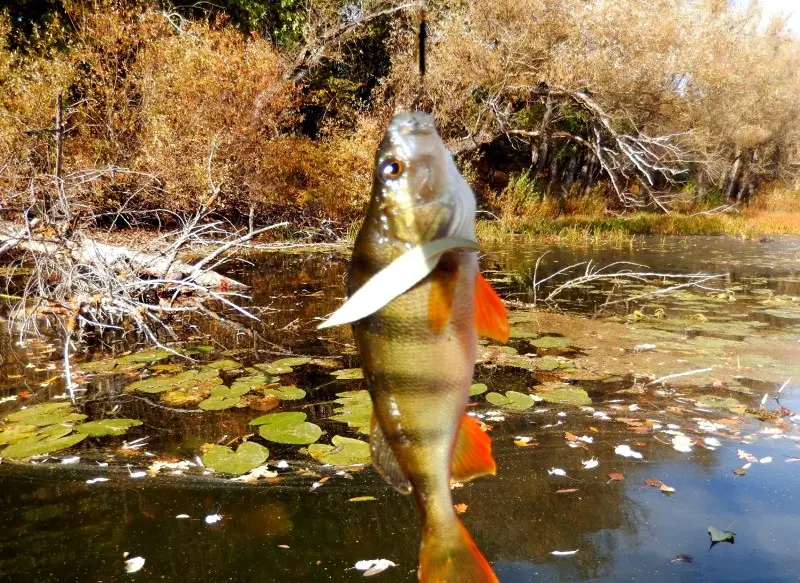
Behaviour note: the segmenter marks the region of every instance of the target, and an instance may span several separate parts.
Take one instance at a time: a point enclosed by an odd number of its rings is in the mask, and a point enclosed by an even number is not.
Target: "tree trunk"
[[[534,176],[539,176],[543,170],[547,161],[549,150],[549,143],[550,137],[547,131],[554,111],[554,104],[552,98],[548,96],[546,102],[546,109],[540,125],[541,136],[539,140],[538,146],[532,149],[532,164],[535,164],[536,171]]]
[[[741,150],[737,150],[735,159],[730,172],[725,192],[725,199],[729,200],[733,197],[734,189],[736,185],[742,159],[742,154]]]

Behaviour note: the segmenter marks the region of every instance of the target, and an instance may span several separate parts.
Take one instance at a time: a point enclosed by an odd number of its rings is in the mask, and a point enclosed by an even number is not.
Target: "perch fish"
[[[473,376],[478,334],[506,342],[510,331],[504,305],[487,281],[479,274],[475,238],[475,197],[437,133],[432,116],[420,112],[397,114],[389,125],[376,155],[372,195],[366,218],[356,240],[349,273],[350,299],[320,327],[351,322],[373,404],[370,443],[373,463],[387,482],[400,492],[413,494],[421,517],[422,529],[418,576],[423,583],[479,583],[499,581],[463,525],[453,509],[450,480],[461,481],[496,472],[489,436],[465,413]]]

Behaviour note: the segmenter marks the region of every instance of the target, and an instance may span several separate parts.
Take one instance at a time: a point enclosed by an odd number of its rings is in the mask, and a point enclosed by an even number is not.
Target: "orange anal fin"
[[[509,338],[510,330],[505,306],[496,292],[480,272],[477,277],[475,302],[476,310],[476,325],[479,336],[483,336],[505,344]]]
[[[458,274],[458,264],[448,264],[445,259],[441,259],[440,264],[431,276],[431,288],[428,306],[428,318],[431,331],[437,334],[442,332],[450,318],[452,310],[455,290]]]
[[[471,537],[459,520],[454,518],[458,522],[446,533],[426,525],[423,529],[418,574],[420,583],[499,583],[499,580]]]
[[[381,475],[394,489],[403,494],[409,494],[412,490],[412,486],[410,482],[406,477],[381,428],[377,421],[374,410],[371,417],[370,436],[370,447],[373,464]]]
[[[491,439],[487,433],[483,431],[477,421],[464,414],[454,448],[451,466],[451,478],[456,481],[468,481],[474,478],[489,474],[493,476],[496,472],[496,463],[491,452]]]

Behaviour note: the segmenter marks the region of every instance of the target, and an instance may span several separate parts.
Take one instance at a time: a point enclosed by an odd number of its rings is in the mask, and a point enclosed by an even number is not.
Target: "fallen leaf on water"
[[[773,458],[769,456],[767,457],[761,458],[759,461],[759,463],[764,464],[771,463],[773,460]]]
[[[608,473],[610,481],[621,481],[625,480],[624,474],[620,473]]]
[[[737,456],[741,459],[745,459],[747,461],[752,463],[758,461],[758,459],[754,456],[743,450],[739,449],[737,452]]]
[[[466,512],[468,508],[468,505],[464,503],[459,503],[454,505],[455,510],[458,515],[462,514]]]
[[[377,499],[373,496],[358,496],[360,497],[356,497],[349,499],[349,502],[356,502],[373,501]]]
[[[710,525],[707,530],[709,534],[711,542],[711,547],[718,543],[723,542],[728,542],[734,544],[735,533],[726,530],[724,531],[718,529]]]
[[[222,515],[218,514],[214,514],[210,515],[207,515],[204,519],[205,523],[209,525],[211,525],[216,523],[222,520]]]
[[[672,562],[676,562],[693,563],[694,561],[693,557],[689,555],[685,554],[677,554],[675,560],[674,558]]]
[[[364,576],[371,576],[382,572],[388,568],[397,566],[394,562],[386,559],[377,559],[375,560],[364,560],[358,561],[355,565],[355,569],[362,571]]]
[[[552,468],[547,470],[547,471],[549,475],[566,476],[566,471],[560,468]]]
[[[688,453],[692,451],[692,440],[688,437],[684,435],[678,435],[672,438],[673,448],[678,451]]]
[[[567,551],[551,551],[550,553],[551,555],[560,556],[568,556],[573,555],[577,553],[579,549],[575,549],[577,550]]]
[[[654,478],[648,478],[644,480],[645,485],[652,487],[653,487],[659,488],[664,485],[662,481],[658,479]]]
[[[130,559],[125,560],[125,569],[126,573],[134,573],[142,569],[145,563],[145,559],[137,556]]]
[[[664,494],[668,495],[672,494],[676,492],[676,489],[665,484],[662,484],[659,489]]]
[[[742,476],[747,475],[747,470],[743,468],[738,468],[733,470],[733,473],[738,476]]]
[[[577,488],[570,488],[566,489],[561,489],[556,491],[555,493],[558,494],[562,494],[573,493],[579,491],[579,489]]]
[[[599,464],[598,460],[594,458],[592,458],[589,460],[582,461],[583,467],[583,469],[592,469],[598,466]]]

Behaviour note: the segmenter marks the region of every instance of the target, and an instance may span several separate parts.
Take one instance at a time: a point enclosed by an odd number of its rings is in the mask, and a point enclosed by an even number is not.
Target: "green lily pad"
[[[272,366],[281,367],[296,367],[305,365],[309,363],[312,359],[311,357],[296,356],[294,357],[288,357],[277,360],[271,363]]]
[[[538,394],[540,398],[547,402],[552,403],[566,404],[579,406],[582,405],[590,405],[592,402],[588,394],[584,389],[574,388],[565,388],[561,389],[556,389]]]
[[[514,391],[508,391],[505,395],[495,392],[490,392],[486,394],[486,400],[493,405],[516,411],[523,411],[535,405],[535,401],[530,395]]]
[[[735,533],[726,530],[724,531],[718,529],[712,526],[708,527],[708,531],[711,540],[712,546],[717,543],[723,542],[727,542],[734,543]]]
[[[17,442],[10,445],[0,452],[0,457],[12,459],[18,459],[53,453],[60,450],[68,448],[78,443],[87,437],[87,434],[77,433],[68,434],[72,429],[71,427],[59,429],[58,434],[66,428],[68,435],[51,436],[34,436]]]
[[[540,370],[547,371],[551,371],[556,370],[562,367],[562,362],[554,357],[550,356],[545,356],[536,361],[536,368]]]
[[[134,382],[126,387],[126,391],[137,391],[152,394],[165,392],[170,390],[189,389],[211,389],[223,383],[222,379],[218,375],[218,370],[211,368],[203,368],[199,370],[191,370],[175,375],[156,376]]]
[[[138,426],[142,425],[142,421],[133,419],[117,418],[87,422],[74,427],[78,433],[85,434],[92,437],[98,437],[112,435],[121,435],[127,432],[130,427]]]
[[[6,445],[17,442],[30,437],[36,433],[39,429],[38,425],[26,424],[15,424],[3,428],[0,432],[0,445]]]
[[[221,410],[232,408],[238,405],[240,398],[250,390],[248,386],[243,385],[233,387],[219,386],[212,389],[210,397],[204,400],[199,403],[199,408],[206,411]]]
[[[373,407],[368,391],[364,390],[338,392],[335,402],[341,406],[333,410],[336,414],[328,418],[329,419],[345,423],[350,427],[361,433],[369,435],[370,430],[370,426]]]
[[[243,442],[235,452],[229,447],[215,445],[202,457],[202,461],[205,466],[219,472],[238,475],[246,473],[261,465],[268,459],[269,453],[268,448],[253,442]]]
[[[571,339],[563,337],[551,336],[543,336],[529,341],[529,343],[538,348],[543,349],[563,349],[568,347],[571,343]]]
[[[746,406],[734,398],[728,397],[721,397],[713,395],[702,395],[696,399],[697,405],[708,408],[717,409],[727,409],[733,412],[744,413]]]
[[[486,392],[488,388],[486,384],[482,383],[475,383],[471,385],[469,396],[474,396],[482,394]]]
[[[264,415],[251,421],[250,425],[260,425],[259,433],[265,440],[286,444],[300,444],[304,445],[313,443],[321,437],[322,431],[320,427],[312,423],[305,421],[307,414],[298,412],[290,412],[288,413],[277,413]]]
[[[278,381],[280,378],[273,376],[265,376],[264,374],[259,372],[259,373],[237,378],[230,387],[239,390],[244,387],[248,387],[245,392],[265,386]]]
[[[187,407],[196,406],[201,402],[209,397],[211,393],[207,390],[180,389],[161,393],[160,400],[163,404],[173,407]]]
[[[206,354],[213,352],[214,346],[202,345],[199,346],[187,348],[183,350],[183,354],[190,356]]]
[[[264,390],[264,395],[273,395],[277,397],[281,400],[299,400],[305,398],[306,394],[305,391],[294,386],[280,386],[280,387]]]
[[[240,362],[229,359],[221,359],[202,365],[206,368],[217,370],[235,370],[243,367]]]
[[[324,444],[314,444],[308,447],[308,453],[315,459],[320,462],[336,466],[347,466],[359,464],[366,464],[370,463],[371,457],[369,444],[363,441],[357,439],[353,439],[337,435],[332,438],[332,445]]]
[[[12,423],[19,423],[27,425],[35,425],[40,427],[50,425],[70,422],[75,421],[81,421],[86,418],[86,415],[76,413],[72,403],[45,403],[36,405],[17,411],[6,416],[6,420]]]
[[[142,363],[146,364],[157,361],[162,360],[175,355],[175,353],[165,349],[149,349],[123,356],[116,359],[119,363],[124,364]],[[181,351],[174,351],[179,353]]]
[[[334,376],[339,380],[352,380],[363,379],[363,372],[361,368],[352,368],[348,369],[343,369],[335,371],[331,373]]]
[[[768,309],[763,311],[764,315],[765,314],[784,319],[800,319],[800,310],[780,309]]]
[[[538,334],[517,326],[511,326],[509,332],[509,337],[513,339],[529,339],[536,338],[539,336]]]

